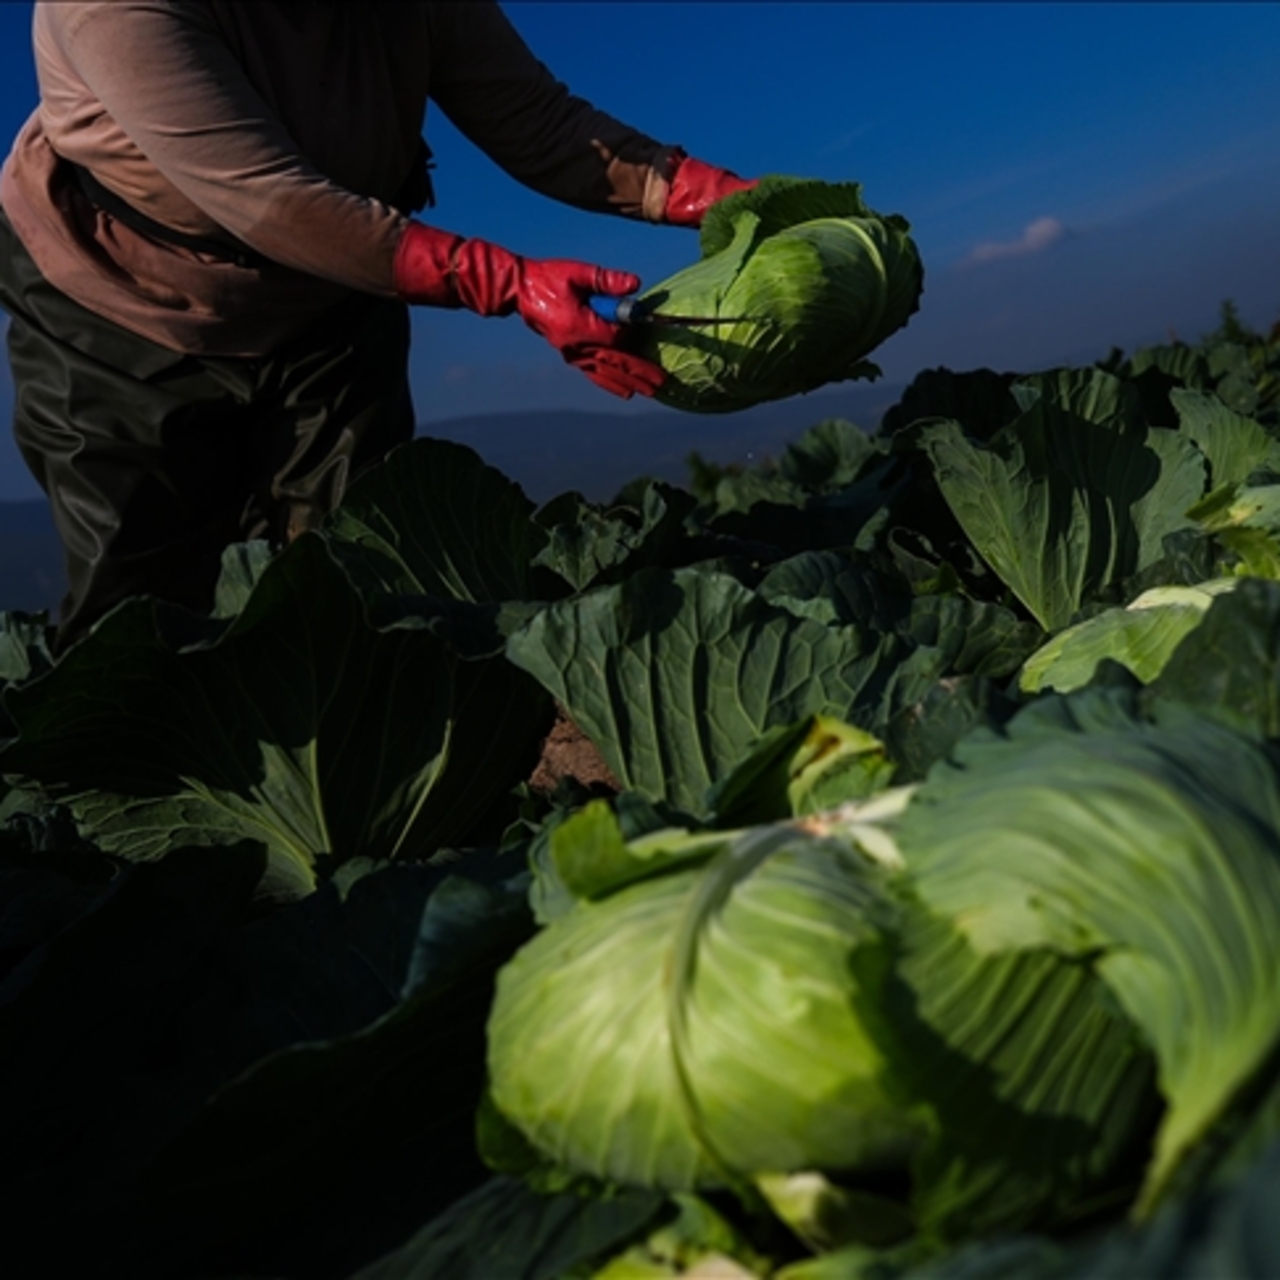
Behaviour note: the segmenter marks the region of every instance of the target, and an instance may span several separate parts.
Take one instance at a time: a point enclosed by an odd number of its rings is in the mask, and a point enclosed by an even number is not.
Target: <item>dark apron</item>
[[[58,649],[65,648],[114,605],[133,595],[156,595],[200,611],[210,608],[224,547],[239,540],[266,538],[277,544],[319,523],[340,500],[351,478],[413,435],[414,419],[408,384],[409,316],[402,303],[359,294],[325,313],[311,330],[268,357],[249,359],[183,355],[155,344],[84,308],[46,282],[0,211],[0,304],[11,316],[8,342],[15,392],[15,437],[24,459],[49,498],[66,556],[69,589],[59,612]]]

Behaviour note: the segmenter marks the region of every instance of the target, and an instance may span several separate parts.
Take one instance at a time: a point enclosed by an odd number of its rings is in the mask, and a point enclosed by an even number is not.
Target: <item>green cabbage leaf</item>
[[[1206,480],[1205,457],[1188,437],[1170,429],[1146,426],[1130,387],[1104,372],[1065,370],[1018,382],[1013,391],[1023,411],[988,442],[973,440],[956,420],[922,423],[917,439],[931,462],[938,488],[974,548],[1046,631],[1056,632],[1073,623],[1081,606],[1160,560],[1166,536],[1194,526],[1186,512],[1201,498]]]
[[[1137,718],[1121,696],[1092,691],[1067,699],[1048,699],[1019,714],[1004,733],[975,732],[923,784],[902,816],[896,835],[917,893],[931,911],[953,921],[979,955],[1048,950],[1088,962],[1156,1053],[1160,1089],[1167,1103],[1138,1208],[1143,1213],[1158,1204],[1187,1155],[1265,1068],[1280,1041],[1275,1011],[1280,1000],[1280,840],[1280,773],[1271,750],[1182,706],[1157,706],[1155,723]]]
[[[1234,589],[1240,579],[1227,577],[1192,586],[1161,586],[1146,591],[1126,607],[1109,609],[1059,633],[1028,658],[1019,676],[1020,687],[1028,693],[1051,689],[1064,693],[1083,687],[1093,679],[1098,664],[1106,658],[1119,662],[1146,684],[1159,675],[1184,637],[1197,627],[1216,596]]]

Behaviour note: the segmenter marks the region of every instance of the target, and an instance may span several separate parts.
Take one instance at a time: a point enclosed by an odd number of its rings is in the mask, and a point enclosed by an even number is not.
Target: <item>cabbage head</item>
[[[1132,1197],[1135,1216],[1154,1213],[1216,1126],[1245,1116],[1280,1059],[1280,758],[1272,747],[1179,704],[1143,701],[1130,690],[1090,690],[1064,697],[1043,694],[1004,726],[970,733],[919,783],[815,813],[733,831],[658,831],[627,842],[606,803],[596,801],[555,829],[537,875],[557,877],[564,894],[542,929],[500,972],[487,1032],[491,1096],[498,1110],[556,1167],[620,1184],[683,1191],[816,1173],[858,1193],[890,1198],[923,1235],[940,1239],[1061,1224],[1096,1196]]]
[[[726,412],[806,392],[838,380],[878,376],[878,368],[863,358],[903,325],[917,308],[924,272],[906,220],[897,215],[880,216],[863,203],[860,185],[770,176],[753,189],[725,198],[708,211],[701,230],[701,260],[643,293],[642,300],[656,314],[744,319],[716,326],[636,325],[634,347],[666,370],[668,376],[656,399],[673,407],[700,412]]]
[[[672,863],[672,849],[650,839],[602,858],[598,827],[607,810],[601,802],[554,833],[553,857],[582,898],[532,940],[500,973],[489,1025],[490,1088],[499,1110],[558,1165],[611,1181],[676,1190],[719,1185],[761,1171],[904,1166],[926,1132],[920,1117],[895,1094],[893,1075],[858,1014],[862,994],[879,1006],[879,987],[891,968],[886,951],[893,914],[879,869],[847,840],[816,838],[788,825],[753,828],[694,848],[698,859]],[[632,860],[634,872],[600,871]]]
[[[1109,1177],[1154,1099],[1149,1059],[1087,965],[1041,952],[979,955],[949,919],[922,911],[892,839],[893,825],[911,812],[911,788],[899,788],[827,813],[726,832],[662,831],[626,843],[605,802],[594,802],[552,833],[550,863],[570,898],[499,974],[488,1029],[489,1090],[497,1108],[552,1165],[614,1183],[679,1191],[754,1183],[763,1190],[779,1177],[816,1173],[865,1190],[910,1186],[907,1200],[875,1190],[874,1202],[929,1231],[1022,1225],[1051,1216]]]

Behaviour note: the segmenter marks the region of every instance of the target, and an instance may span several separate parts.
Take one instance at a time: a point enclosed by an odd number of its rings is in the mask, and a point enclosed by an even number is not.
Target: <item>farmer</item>
[[[33,41],[41,98],[0,172],[0,302],[12,318],[8,339],[16,396],[15,439],[50,500],[66,555],[70,587],[58,617],[60,650],[124,597],[150,593],[200,610],[209,606],[225,545],[262,536],[278,544],[321,521],[356,474],[414,432],[407,378],[408,303],[520,317],[597,385],[619,396],[654,393],[663,372],[621,348],[621,330],[597,318],[585,302],[592,293],[623,295],[639,287],[635,275],[573,260],[536,260],[413,218],[434,203],[422,122],[428,98],[511,176],[543,194],[587,210],[694,228],[713,201],[750,184],[646,136],[573,96],[535,58],[492,0],[434,3],[111,0],[100,3],[37,2]]]

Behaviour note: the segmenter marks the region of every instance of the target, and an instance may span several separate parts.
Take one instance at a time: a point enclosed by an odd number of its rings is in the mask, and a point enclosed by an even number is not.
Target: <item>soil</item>
[[[556,719],[543,744],[540,760],[529,780],[530,788],[541,794],[550,794],[562,779],[570,778],[585,788],[617,793],[623,788],[589,738],[569,717],[563,708],[557,707]]]

